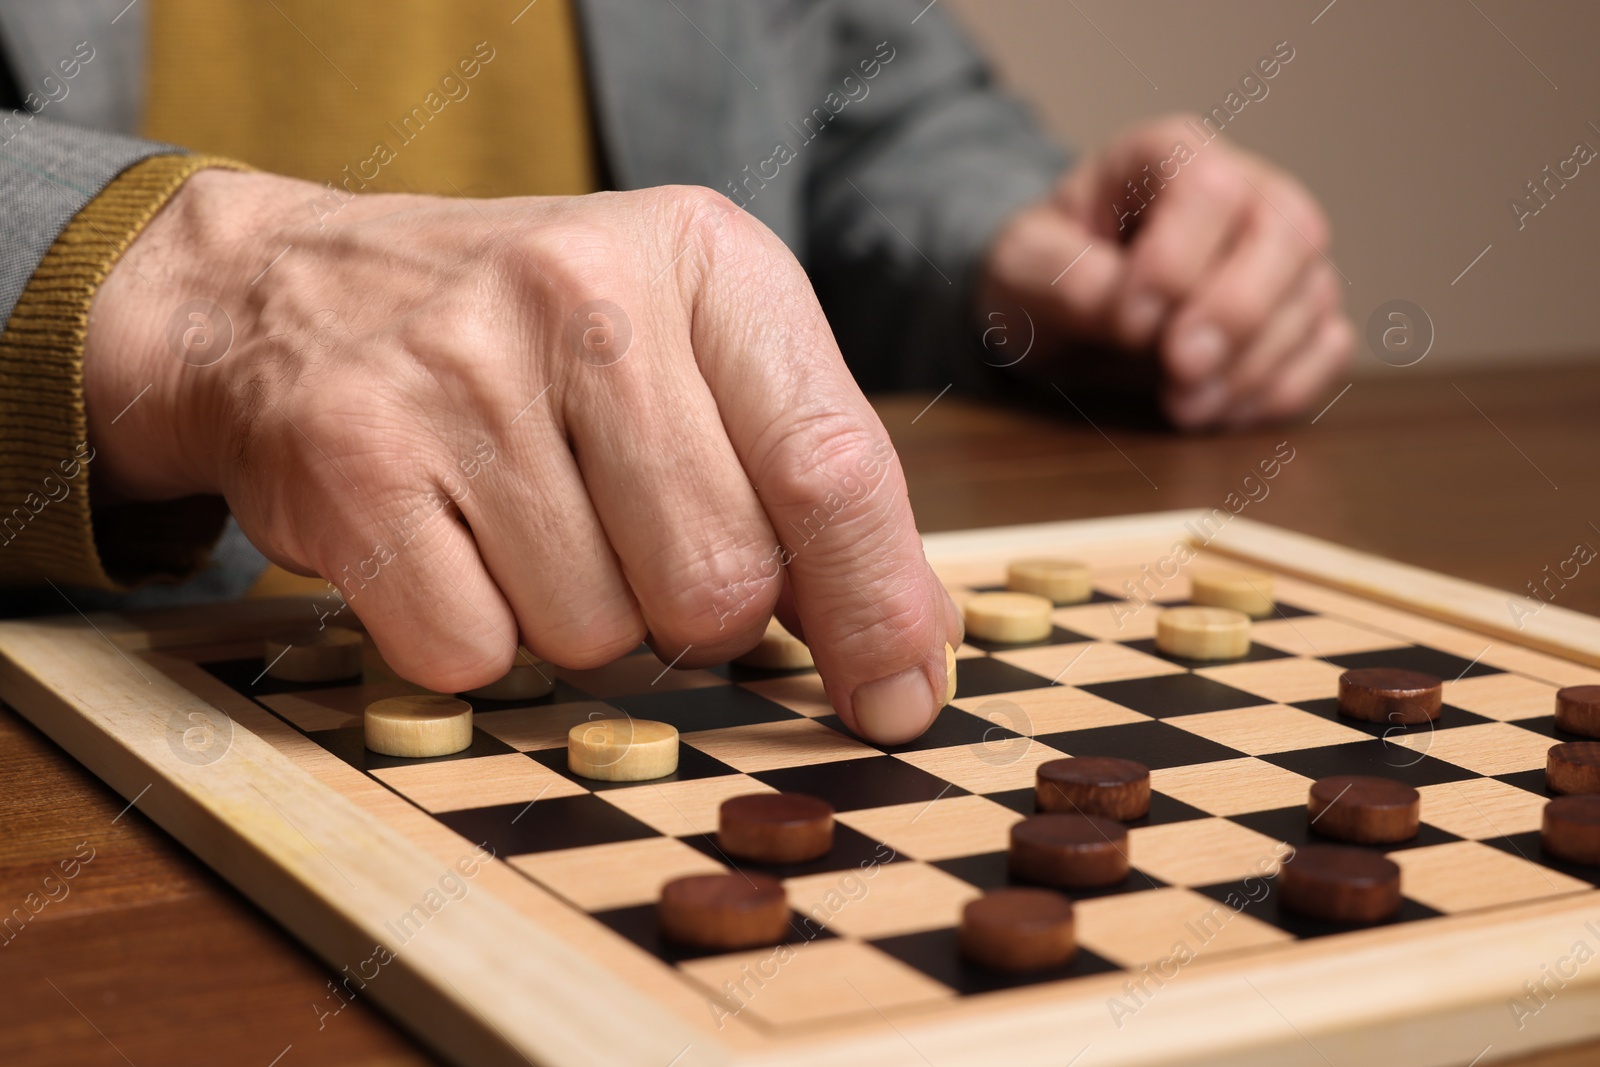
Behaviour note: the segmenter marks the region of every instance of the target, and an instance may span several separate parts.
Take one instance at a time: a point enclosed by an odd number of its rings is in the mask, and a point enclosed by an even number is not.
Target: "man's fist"
[[[98,293],[86,350],[86,389],[97,481],[125,499],[223,493],[247,536],[277,564],[336,583],[397,672],[447,693],[491,682],[510,666],[518,642],[562,667],[593,668],[649,640],[661,658],[681,668],[722,662],[754,646],[773,610],[809,642],[833,704],[849,727],[882,742],[902,742],[924,731],[943,702],[946,640],[960,641],[954,609],[924,560],[899,465],[883,428],[848,373],[802,269],[772,233],[717,194],[685,187],[583,197],[477,201],[404,195],[357,196],[320,224],[309,221],[324,189],[277,176],[210,170],[193,176],[132,247]],[[188,343],[218,344],[173,317],[199,301],[233,331],[230,346],[194,359]]]
[[[1156,349],[1163,369],[1162,404],[1180,426],[1241,425],[1298,414],[1347,366],[1354,333],[1342,309],[1344,281],[1325,257],[1329,225],[1311,195],[1287,173],[1218,139],[1202,140],[1200,120],[1176,117],[1132,129],[1066,175],[1051,198],[1022,211],[1002,231],[987,257],[980,307],[1022,305],[1037,320],[1043,341],[1064,345],[1074,340],[1110,342],[1135,350]]]

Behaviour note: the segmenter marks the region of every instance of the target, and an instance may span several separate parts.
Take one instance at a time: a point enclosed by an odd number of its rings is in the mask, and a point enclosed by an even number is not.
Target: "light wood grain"
[[[1285,436],[1300,452],[1249,516],[1507,590],[1516,590],[1567,553],[1573,537],[1587,537],[1580,502],[1600,494],[1600,467],[1591,462],[1600,373],[1592,363],[1561,371],[1462,372],[1461,388],[1562,487],[1554,492],[1447,380],[1405,373],[1354,388],[1318,424],[1202,437],[1178,436],[1153,423],[1129,421],[1073,392],[1092,424],[1066,409],[1036,413],[973,403],[953,394],[880,398],[875,404],[905,467],[919,526],[923,531],[1216,505]],[[130,848],[103,851],[58,916],[2,950],[12,962],[0,968],[0,1062],[24,1066],[127,1063],[71,1005],[37,978],[49,975],[136,1064],[267,1063],[292,1043],[281,1065],[373,1066],[427,1063],[401,1016],[385,1017],[360,999],[319,1031],[310,1007],[331,975],[268,918],[215,877],[134,808],[115,825],[129,829]],[[17,900],[40,872],[111,820],[127,802],[9,711],[0,711],[0,890]],[[1491,1045],[1479,1066],[1584,1067],[1600,1061],[1600,1043],[1530,1053],[1530,1041],[1572,1042],[1592,1032],[1598,1006],[1582,994],[1553,1003],[1522,1033],[1492,1033],[1504,1004],[1442,1016],[1438,1027],[1481,1042],[1454,1067]],[[796,966],[795,1028],[854,1004],[861,1025],[855,1035],[889,1061],[915,1059],[855,992],[831,979],[837,967],[862,960],[839,942],[816,942]],[[1335,1063],[1438,1063],[1427,1035],[1406,1037],[1403,1019],[1363,1016],[1357,1007],[1346,1036],[1309,1035]],[[1252,1067],[1323,1060],[1262,1003],[1258,1032],[1279,1032],[1253,1052],[1197,1052],[1204,1062]],[[1562,685],[1600,681],[1600,670],[1497,642],[1482,660]],[[809,715],[831,714],[815,677],[799,676],[746,685]],[[257,601],[234,616],[243,633],[254,611],[265,620],[252,634],[315,617],[297,600]],[[952,1054],[977,1059],[1006,1029],[967,1020],[948,1044]],[[915,998],[903,972],[858,982],[886,1013]],[[1256,993],[1236,982],[1230,994],[1188,1003],[1179,1015],[1238,1014]],[[1586,573],[1557,597],[1561,607],[1600,613],[1600,584]],[[215,630],[211,611],[186,609],[187,629],[164,629],[177,645],[208,641]],[[992,560],[963,563],[984,585],[1004,582],[1004,559],[1059,550],[1048,542]],[[1053,703],[1035,718],[1043,724],[1079,722],[1080,714]],[[1033,1048],[1047,1062],[1065,1063],[1059,1036]],[[1487,643],[1475,635],[1455,635],[1469,660]],[[705,976],[706,993],[739,974],[736,967]],[[1112,1062],[1115,1033],[1084,1062]],[[1127,1028],[1168,1023],[1154,1005]],[[1399,982],[1388,988],[1392,1004],[1405,1004],[1408,991]],[[328,771],[347,785],[359,775],[342,765]],[[640,692],[662,668],[641,668]],[[1416,639],[1449,648],[1420,626]],[[1367,982],[1358,962],[1344,980]],[[941,1064],[945,1046],[922,1045]],[[1181,1031],[1173,1042],[1173,1057],[1185,1053]],[[1473,798],[1498,824],[1501,813]]]
[[[917,1045],[939,1049],[942,1063],[989,1063],[1000,1033],[1010,1062],[1057,1061],[1063,1031],[1105,1047],[1105,1063],[1313,1062],[1304,1034],[1324,1053],[1350,1054],[1376,1034],[1420,1064],[1468,1061],[1484,1046],[1467,1047],[1489,1032],[1506,1052],[1580,1037],[1600,999],[1595,979],[1580,976],[1542,1016],[1535,1035],[1503,1032],[1508,982],[1536,960],[1560,956],[1594,908],[1594,891],[1539,895],[1520,871],[1504,880],[1497,909],[1432,923],[1220,959],[1186,974],[1124,1030],[1104,1010],[1122,980],[1118,974],[1079,980],[1068,994],[1043,988],[898,1010],[892,1026],[867,1014],[794,1033],[723,1032],[640,991],[656,979],[618,982],[616,968],[641,959],[635,950],[578,951],[490,892],[472,895],[438,916],[440,938],[408,945],[379,998],[462,1061],[512,1062],[512,1045],[558,1063],[608,1062],[657,1064],[693,1047],[682,1063],[918,1063]],[[438,862],[382,819],[304,774],[277,747],[240,725],[224,755],[227,775],[188,759],[169,743],[170,727],[150,706],[181,710],[193,700],[159,671],[139,686],[139,666],[98,632],[70,622],[0,624],[0,695],[26,709],[102,776],[130,797],[152,784],[139,804],[331,960],[350,959],[372,935],[376,914],[399,914]],[[1249,873],[1272,854],[1272,840],[1221,821],[1135,830],[1132,845],[1153,873],[1176,884],[1204,884]],[[933,923],[962,892],[931,869],[909,862],[839,926],[876,936]],[[1095,525],[1115,538],[1106,557],[1125,563],[1162,544],[1183,516],[1159,515]],[[955,560],[1012,552],[1005,532],[952,537]],[[1547,650],[1600,656],[1600,642],[1582,628],[1543,640]],[[1056,527],[1015,533],[1016,540],[1092,545],[1082,529]],[[1340,584],[1360,581],[1382,562],[1334,554]],[[107,618],[105,626],[131,648],[172,644]],[[619,1009],[644,1022],[637,1028],[595,1035]],[[1242,991],[1245,978],[1274,998],[1258,1010]],[[1254,562],[1277,567],[1272,545],[1251,544]],[[935,566],[947,563],[938,535],[927,541]],[[1441,854],[1436,869],[1449,871],[1455,859]]]

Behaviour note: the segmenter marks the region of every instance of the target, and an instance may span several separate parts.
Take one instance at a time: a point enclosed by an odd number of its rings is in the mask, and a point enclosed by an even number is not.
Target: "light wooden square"
[[[864,943],[841,939],[829,939],[683,962],[678,969],[701,984],[721,1009],[740,1019],[752,1018],[775,1027],[798,1027],[810,1024],[878,1020],[879,1012],[915,1006],[932,1006],[955,997],[951,989]],[[713,1010],[711,1016],[726,1022],[720,1011]]]
[[[1047,688],[1026,690],[957,699],[952,705],[996,725],[1031,736],[1148,721],[1149,717],[1090,693],[1068,686],[1052,686]]]
[[[1103,682],[1180,673],[1185,669],[1163,659],[1120,644],[1099,641],[1023,649],[995,653],[993,657],[1065,685],[1079,686]]]
[[[1368,735],[1337,722],[1281,703],[1250,707],[1165,718],[1164,722],[1239,751],[1255,755],[1299,750],[1367,740]]]
[[[589,791],[519,752],[491,756],[406,765],[373,770],[372,774],[430,812],[438,812],[580,795]]]
[[[725,872],[724,865],[670,836],[612,843],[509,857],[508,861],[578,907],[590,912],[655,902],[663,884],[678,877]]]
[[[1052,619],[1057,626],[1103,641],[1118,642],[1154,638],[1156,631],[1156,617],[1163,609],[1162,605],[1117,601],[1058,608],[1052,612]]]
[[[1540,829],[1546,798],[1491,778],[1477,778],[1420,787],[1422,821],[1463,838],[1478,839],[1506,836]]]
[[[1150,772],[1152,789],[1215,815],[1232,815],[1307,804],[1312,780],[1304,776],[1255,758],[1242,758],[1179,767],[1155,769]]]
[[[975,887],[938,869],[916,861],[905,860],[790,879],[785,882],[792,908],[817,925],[857,938],[869,939],[958,925],[962,905],[980,894]]]
[[[1338,696],[1337,681],[1344,668],[1315,659],[1291,658],[1249,662],[1199,669],[1195,673],[1276,702],[1285,704]]]
[[[1134,828],[1130,830],[1129,854],[1133,865],[1172,885],[1199,886],[1240,880],[1250,876],[1266,876],[1275,874],[1283,856],[1288,854],[1288,845],[1220,817]]]
[[[718,810],[722,802],[735,796],[774,791],[771,787],[741,774],[674,782],[648,783],[626,788],[601,790],[598,796],[662,833],[675,836],[715,832],[718,825]]]
[[[1554,715],[1558,686],[1509,673],[1488,675],[1443,682],[1443,698],[1445,703],[1495,720],[1506,721]]]
[[[1458,627],[1371,602],[1356,600],[1328,613],[1390,635],[1407,643],[1437,649],[1475,662],[1495,646],[1481,634],[1464,630]]]
[[[991,793],[1034,786],[1038,764],[1067,754],[1031,738],[1002,738],[991,743],[896,753],[896,757],[973,793]]]
[[[1477,725],[1396,735],[1387,738],[1390,742],[1484,775],[1498,775],[1546,767],[1548,750],[1556,743],[1550,738],[1508,723],[1492,722]]]
[[[1508,671],[1513,671],[1560,686],[1600,684],[1600,670],[1566,661],[1547,654],[1503,643],[1495,643],[1478,661]]]
[[[934,566],[935,574],[955,599],[958,594],[967,594],[976,589],[1003,586],[1006,580],[1007,561],[1001,559],[975,560],[943,561]]]
[[[622,696],[728,685],[726,680],[708,671],[671,669],[652,654],[640,653],[624,657],[602,667],[590,670],[556,669],[556,676],[586,693],[601,699]]]
[[[820,676],[813,672],[805,674],[793,675],[740,683],[742,687],[789,709],[811,718],[826,716],[835,712],[828,699]]]
[[[1110,596],[1127,599],[1136,604],[1139,600],[1158,599],[1164,601],[1179,601],[1188,599],[1191,589],[1189,578],[1167,544],[1159,553],[1137,563],[1098,567],[1094,571],[1094,589]],[[1169,578],[1159,572],[1162,560],[1172,559],[1166,569],[1176,572]],[[1131,581],[1133,586],[1132,590],[1125,584]]]
[[[1401,867],[1403,894],[1446,914],[1560,895],[1591,887],[1586,883],[1533,862],[1474,841],[1463,841],[1393,852],[1388,855]]]
[[[686,734],[682,741],[740,771],[749,773],[874,756],[876,750],[812,719],[802,718],[732,727]]]
[[[381,681],[332,688],[266,695],[259,698],[261,702],[302,730],[312,731],[360,725],[365,708],[372,702],[390,697],[428,692],[405,681]]]
[[[475,713],[473,725],[523,752],[566,747],[568,734],[572,727],[590,721],[625,717],[625,713],[614,706],[596,701],[578,701],[528,708],[521,708]]]
[[[1279,574],[1275,576],[1276,595],[1280,601],[1294,605],[1303,609],[1331,615],[1348,615],[1347,608],[1369,606],[1393,614],[1395,610],[1380,606],[1318,583]]]
[[[900,805],[839,813],[837,820],[876,840],[887,844],[900,854],[927,862],[1007,850],[1010,827],[1023,818],[1019,813],[981,796],[961,796],[938,799],[931,802]]]
[[[1147,963],[1162,963],[1160,974],[1169,975],[1189,957],[1205,958],[1233,951],[1293,940],[1293,936],[1231,906],[1182,887],[1167,888],[1114,895],[1075,902],[1077,938],[1082,946],[1125,967],[1135,968]]]
[[[1251,632],[1252,641],[1299,656],[1321,658],[1402,647],[1410,643],[1389,634],[1383,634],[1347,621],[1323,616],[1272,618],[1254,622]]]

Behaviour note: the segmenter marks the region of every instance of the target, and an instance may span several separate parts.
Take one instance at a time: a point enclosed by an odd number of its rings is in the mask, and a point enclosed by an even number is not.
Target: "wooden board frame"
[[[734,1018],[719,1031],[614,978],[604,967],[484,890],[454,901],[434,918],[436,935],[407,944],[362,991],[452,1061],[475,1064],[799,1065],[821,1062],[874,1067],[1006,1063],[1170,1064],[1476,1063],[1600,1035],[1600,965],[1581,971],[1523,1027],[1508,1008],[1540,974],[1537,961],[1555,963],[1600,927],[1594,892],[1387,932],[1371,931],[1300,944],[1265,961],[1249,954],[1196,967],[1152,998],[1137,1027],[1118,1030],[1104,1003],[1122,989],[1123,973],[1079,979],[1069,1000],[1044,987],[1009,996],[1002,1009],[977,996],[893,1023],[882,1017],[812,1035],[774,1039]],[[274,745],[236,723],[225,765],[199,762],[176,741],[199,700],[139,657],[141,652],[214,639],[206,608],[0,622],[0,696],[340,971],[386,937],[374,914],[401,915],[440,874],[439,859],[323,783],[309,779]],[[1242,518],[1186,511],[929,535],[924,542],[934,565],[1111,544],[1130,560],[1152,560],[1180,541],[1586,665],[1600,666],[1600,620],[1548,605],[1517,629],[1507,593],[1377,558]],[[300,601],[231,605],[237,636],[265,635],[306,610]]]

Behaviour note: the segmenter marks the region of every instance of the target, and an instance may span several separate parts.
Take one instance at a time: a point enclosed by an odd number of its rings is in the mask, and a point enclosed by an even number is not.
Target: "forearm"
[[[989,248],[1006,221],[1048,192],[1066,160],[1033,130],[1025,115],[1010,101],[976,90],[914,119],[889,148],[838,174],[841,180],[819,191],[813,206],[812,272],[847,359],[867,388],[940,388],[953,382],[968,389],[983,386],[991,376],[981,357],[976,299],[981,268]]]
[[[974,354],[974,298],[978,268],[995,236],[1010,217],[1048,191],[1067,163],[1064,153],[1043,135],[1023,106],[996,87],[987,68],[954,23],[936,8],[925,13],[908,33],[898,3],[853,4],[846,48],[862,49],[867,41],[883,40],[874,53],[889,56],[860,98],[842,111],[823,142],[808,201],[807,264],[852,368],[869,388],[974,384],[987,376]]]

